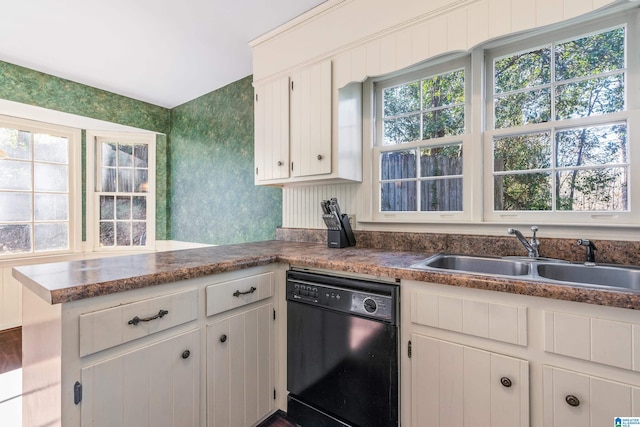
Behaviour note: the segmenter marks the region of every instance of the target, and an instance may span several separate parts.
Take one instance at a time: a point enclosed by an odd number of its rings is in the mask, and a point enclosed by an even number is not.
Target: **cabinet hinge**
[[[294,167],[294,162],[291,162],[291,170],[293,173]]]
[[[76,381],[74,385],[74,403],[77,405],[81,402],[82,398],[82,386],[80,382]]]
[[[411,358],[412,356],[412,342],[410,341],[408,341],[408,357]]]
[[[277,310],[273,309],[273,320],[276,320],[276,311]]]
[[[258,172],[258,167],[256,167],[256,175],[260,174]]]
[[[291,89],[293,92],[294,88],[294,83],[295,82],[291,81]]]
[[[255,97],[256,103],[258,100],[258,94],[256,94]]]
[[[275,401],[276,397],[276,390],[274,387],[273,392],[273,398]]]

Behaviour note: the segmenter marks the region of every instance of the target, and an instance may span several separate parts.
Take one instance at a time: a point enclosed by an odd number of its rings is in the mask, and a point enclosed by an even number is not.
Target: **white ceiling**
[[[15,64],[164,107],[171,108],[205,94],[253,73],[249,41],[288,21],[327,0],[28,0],[7,2],[3,7],[0,19],[0,60]]]

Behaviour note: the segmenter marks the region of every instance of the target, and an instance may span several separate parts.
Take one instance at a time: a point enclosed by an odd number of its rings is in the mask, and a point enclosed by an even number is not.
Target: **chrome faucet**
[[[539,229],[537,226],[531,226],[531,230],[533,234],[532,238],[528,242],[519,230],[512,228],[507,229],[508,234],[515,235],[525,248],[528,253],[528,257],[535,258],[539,257],[539,241],[536,237],[536,234]]]
[[[595,265],[596,260],[595,259],[595,252],[597,249],[595,245],[592,241],[585,239],[578,239],[577,242],[578,245],[587,247],[586,248],[585,261],[585,265]]]

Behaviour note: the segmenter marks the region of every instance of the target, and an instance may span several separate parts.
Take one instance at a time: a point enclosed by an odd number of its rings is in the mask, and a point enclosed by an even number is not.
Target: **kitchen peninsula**
[[[402,327],[402,418],[408,420],[419,405],[411,399],[411,373],[420,374],[417,365],[424,347],[414,348],[413,360],[407,357],[407,344],[437,338],[442,346],[451,341],[530,362],[530,371],[520,362],[523,378],[517,383],[520,425],[542,425],[542,406],[554,405],[543,399],[542,377],[557,373],[544,368],[558,353],[584,360],[589,354],[566,354],[561,342],[543,338],[567,333],[562,323],[567,319],[589,324],[589,313],[612,319],[605,326],[620,326],[631,335],[618,345],[624,355],[628,346],[629,361],[610,360],[608,355],[577,364],[583,372],[628,383],[635,403],[640,402],[640,360],[631,360],[632,350],[640,345],[640,293],[571,286],[509,278],[417,270],[409,267],[434,253],[361,248],[331,249],[321,243],[274,241],[211,247],[14,268],[13,276],[24,285],[23,306],[24,367],[23,402],[24,425],[104,426],[135,421],[144,425],[156,419],[162,425],[191,425],[198,426],[253,425],[277,408],[286,409],[286,374],[282,358],[286,339],[286,314],[283,288],[285,271],[290,267],[320,269],[335,274],[382,278],[400,283]],[[487,332],[472,330],[466,324],[470,306],[486,308]],[[506,329],[515,324],[513,334],[495,329],[497,320]],[[460,324],[450,323],[458,307]],[[412,387],[422,387],[418,375]],[[543,359],[538,350],[545,343]]]

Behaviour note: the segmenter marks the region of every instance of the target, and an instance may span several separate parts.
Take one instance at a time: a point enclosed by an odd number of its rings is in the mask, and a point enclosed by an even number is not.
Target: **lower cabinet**
[[[207,427],[248,427],[254,425],[275,409],[274,382],[274,339],[273,303],[268,303],[257,307],[249,308],[231,316],[215,320],[207,325]]]
[[[103,427],[124,426],[153,426],[194,427],[199,425],[200,361],[200,331],[196,329],[131,351],[82,368],[81,373],[83,396],[81,411],[82,426]]]
[[[436,339],[417,334],[411,334],[412,350],[410,366],[411,374],[411,426],[418,427],[456,426],[465,427],[524,427],[529,425],[529,385],[528,362],[462,345]]]
[[[549,366],[543,366],[544,397],[544,427],[576,426],[587,427],[613,426],[614,417],[640,417],[640,388],[626,384],[570,371]]]

